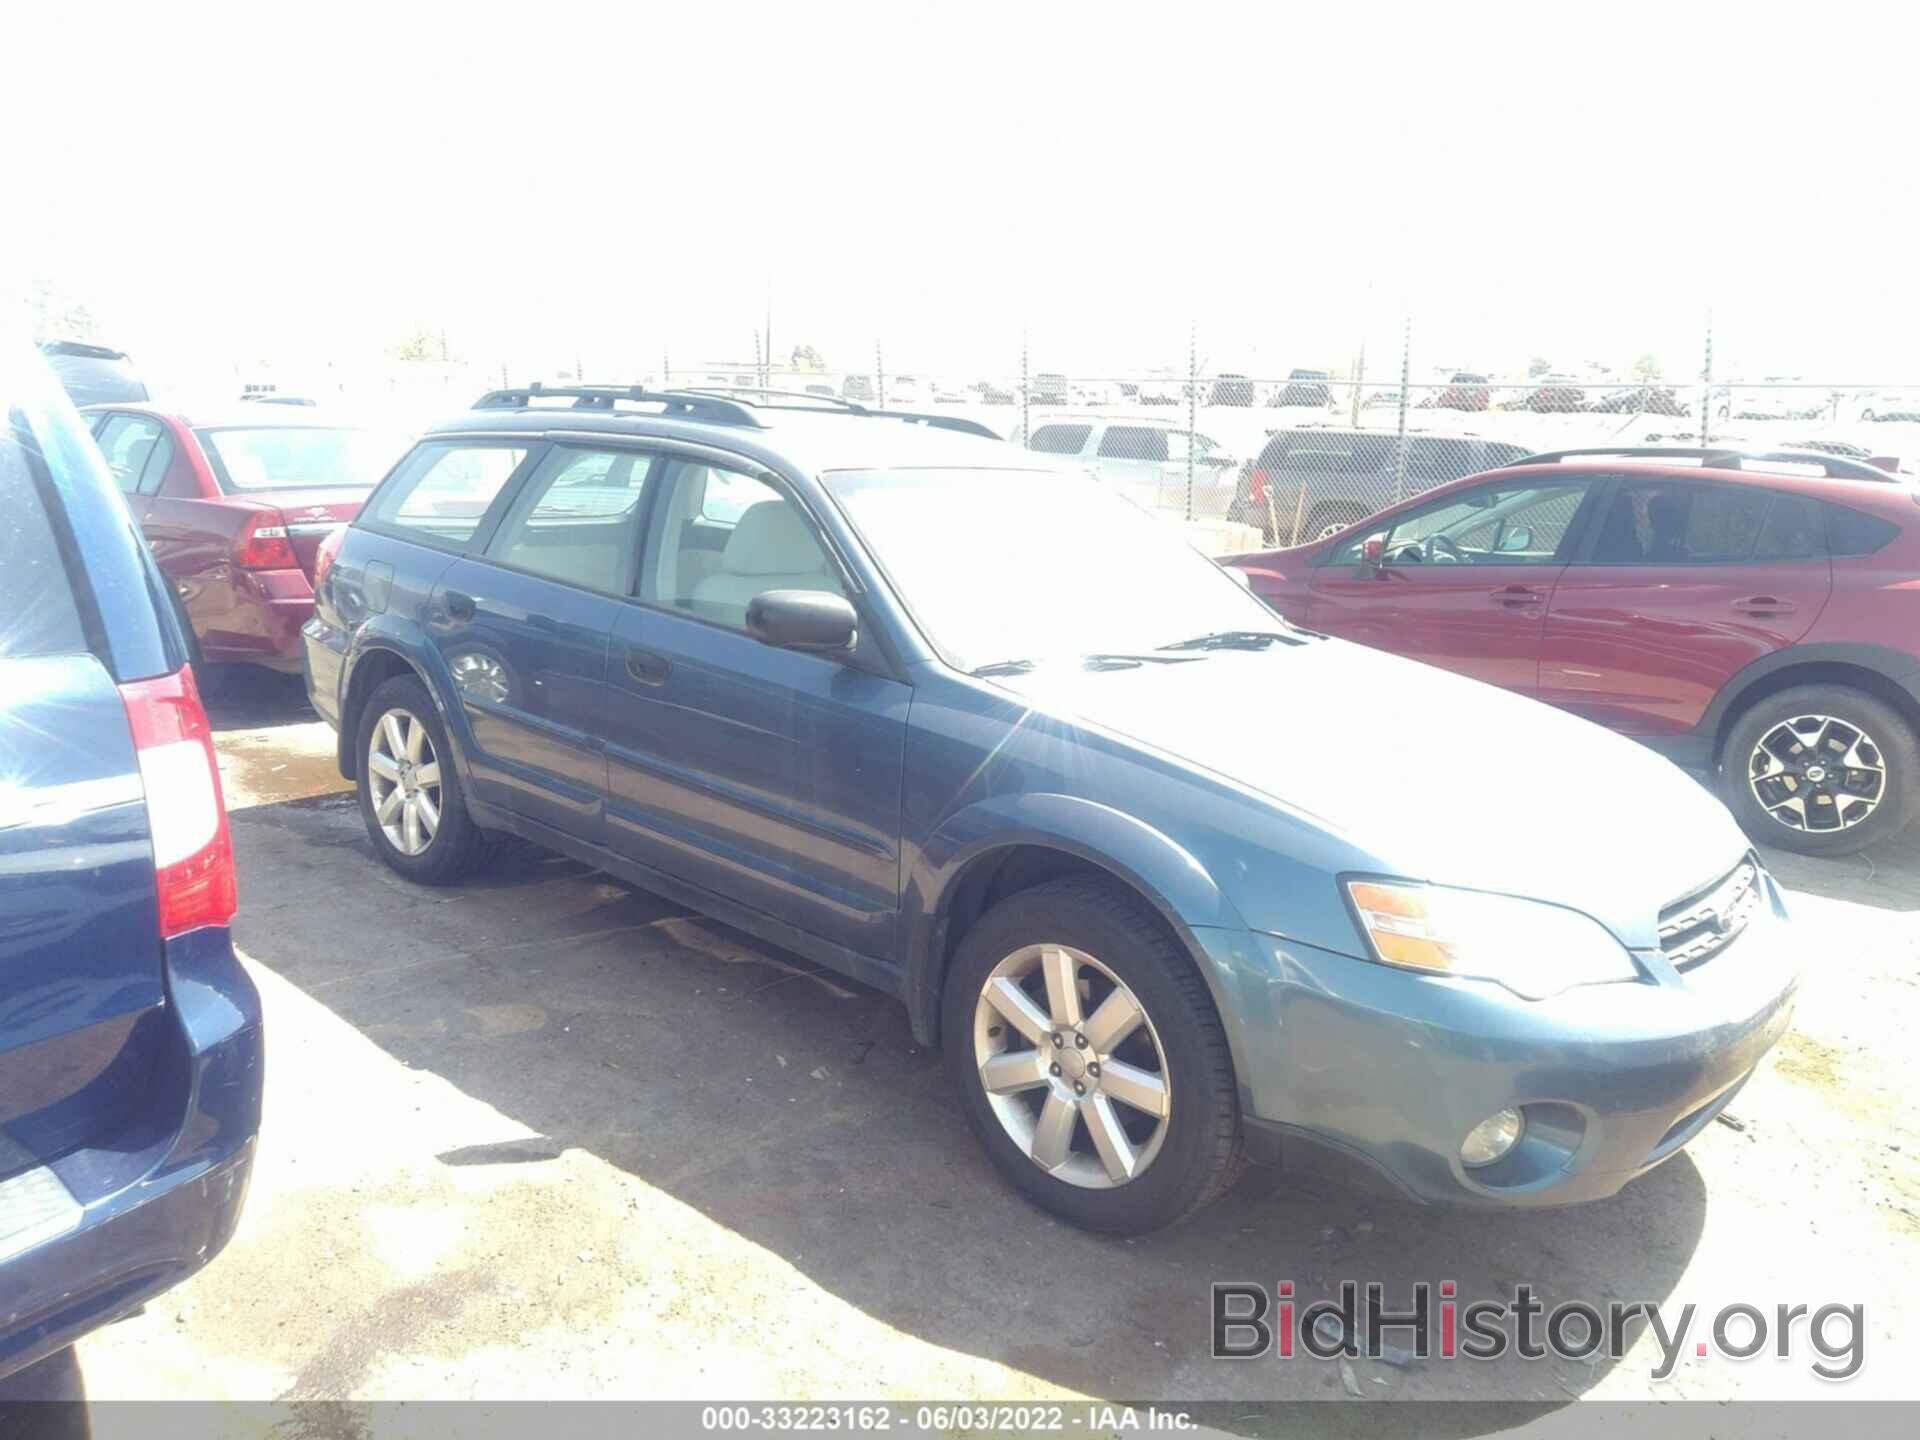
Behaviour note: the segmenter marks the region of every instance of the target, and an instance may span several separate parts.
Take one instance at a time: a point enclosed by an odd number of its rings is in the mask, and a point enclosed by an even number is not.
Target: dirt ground
[[[262,988],[269,1030],[268,1103],[254,1183],[238,1237],[203,1274],[43,1367],[35,1383],[86,1397],[374,1398],[389,1397],[977,1398],[1020,1397],[1475,1399],[1886,1397],[1920,1394],[1908,1364],[1920,1255],[1915,982],[1920,976],[1920,841],[1830,863],[1771,855],[1805,936],[1807,978],[1794,1029],[1736,1101],[1731,1118],[1611,1201],[1565,1211],[1492,1214],[1423,1210],[1255,1169],[1226,1200],[1175,1231],[1124,1243],[1080,1234],[1030,1209],[997,1180],[970,1138],[935,1057],[916,1046],[898,1005],[576,864],[523,850],[489,876],[449,892],[409,887],[378,863],[333,763],[333,738],[289,690],[248,688],[215,705],[243,888],[235,936]],[[1462,1298],[1506,1293],[1523,1280],[1554,1300],[1650,1300],[1707,1314],[1732,1301],[1864,1304],[1867,1363],[1843,1388],[1813,1377],[1808,1353],[1738,1362],[1688,1355],[1665,1381],[1651,1378],[1659,1346],[1645,1334],[1624,1361],[1387,1364],[1209,1359],[1211,1281],[1291,1279],[1304,1302],[1346,1278],[1383,1280],[1390,1299],[1420,1280],[1457,1282]]]

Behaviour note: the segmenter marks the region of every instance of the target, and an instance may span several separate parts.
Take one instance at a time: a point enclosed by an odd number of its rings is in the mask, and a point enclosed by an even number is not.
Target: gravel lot
[[[1610,1201],[1563,1212],[1437,1213],[1255,1170],[1224,1202],[1169,1233],[1127,1243],[1093,1239],[1025,1207],[989,1172],[949,1094],[936,1057],[918,1049],[896,1004],[571,862],[520,850],[488,877],[451,892],[409,888],[376,861],[332,761],[332,736],[289,691],[254,684],[215,705],[240,865],[242,911],[235,935],[258,977],[270,1026],[267,1110],[253,1191],[233,1245],[202,1275],[16,1383],[89,1398],[1321,1398],[1363,1404],[1392,1398],[1734,1398],[1835,1394],[1808,1372],[1809,1355],[1738,1363],[1692,1357],[1654,1382],[1657,1346],[1644,1336],[1624,1362],[1590,1365],[1509,1358],[1397,1369],[1362,1361],[1352,1367],[1361,1400],[1332,1361],[1269,1359],[1231,1365],[1209,1359],[1209,1281],[1293,1279],[1304,1301],[1350,1277],[1385,1281],[1390,1299],[1417,1280],[1455,1280],[1464,1299],[1531,1282],[1551,1305],[1556,1298],[1694,1303],[1706,1314],[1731,1301],[1864,1303],[1868,1335],[1865,1371],[1843,1388],[1850,1398],[1914,1395],[1917,1385],[1900,1361],[1920,1277],[1919,1063],[1910,1038],[1920,972],[1920,843],[1837,862],[1771,856],[1806,934],[1807,980],[1794,1030],[1735,1103],[1681,1156]]]

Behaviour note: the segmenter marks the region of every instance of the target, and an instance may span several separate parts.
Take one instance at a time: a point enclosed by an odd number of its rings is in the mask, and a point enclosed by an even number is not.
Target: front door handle
[[[1775,597],[1763,595],[1734,600],[1731,607],[1737,612],[1758,617],[1786,615],[1794,613],[1796,607],[1793,602]]]
[[[671,665],[667,657],[656,652],[630,646],[625,649],[625,668],[630,677],[639,683],[654,686],[663,685],[669,676]]]
[[[1510,585],[1490,592],[1490,598],[1494,603],[1509,608],[1519,608],[1543,603],[1546,597],[1542,591],[1535,587],[1520,585]]]
[[[476,613],[476,602],[473,597],[459,591],[447,590],[444,597],[447,610],[452,619],[465,621],[473,619]]]

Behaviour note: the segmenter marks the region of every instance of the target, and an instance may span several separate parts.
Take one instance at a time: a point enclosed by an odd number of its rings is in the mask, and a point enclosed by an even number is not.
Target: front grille
[[[1752,860],[1744,860],[1727,875],[1661,910],[1657,929],[1663,953],[1677,970],[1684,970],[1708,960],[1731,944],[1750,923],[1763,899],[1757,866]]]

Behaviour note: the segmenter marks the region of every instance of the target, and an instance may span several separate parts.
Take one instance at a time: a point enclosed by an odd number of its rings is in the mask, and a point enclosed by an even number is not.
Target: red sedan
[[[87,406],[83,413],[156,559],[180,598],[206,663],[252,663],[292,674],[300,671],[299,627],[313,614],[312,564],[322,538],[357,514],[367,494],[404,448],[398,436],[326,422],[309,413],[270,413],[257,407],[218,417],[186,414],[149,404]]]
[[[1569,710],[1653,746],[1681,764],[1717,774],[1726,804],[1757,840],[1810,854],[1852,852],[1901,831],[1920,809],[1920,493],[1902,478],[1867,464],[1826,455],[1654,449],[1539,455],[1435,489],[1307,546],[1228,558],[1261,597],[1290,621],[1478,678]],[[1436,777],[1474,761],[1498,766],[1498,736],[1483,756],[1435,755]],[[1408,744],[1418,744],[1419,716],[1408,716]]]

